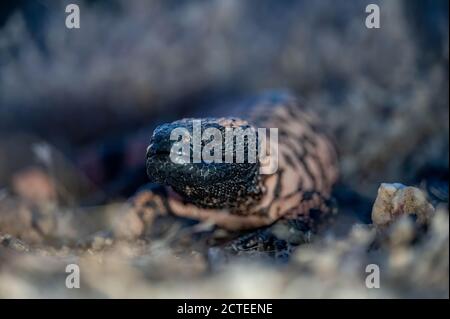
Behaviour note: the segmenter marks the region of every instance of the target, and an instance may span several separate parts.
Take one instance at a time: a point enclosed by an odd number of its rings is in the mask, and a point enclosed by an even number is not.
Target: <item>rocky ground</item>
[[[382,231],[372,225],[355,224],[343,235],[330,230],[297,249],[288,263],[277,264],[270,260],[257,257],[236,257],[227,261],[211,258],[216,248],[195,248],[175,244],[168,236],[158,239],[145,239],[130,241],[116,241],[99,234],[91,238],[88,245],[78,244],[75,248],[64,245],[60,247],[39,244],[30,245],[23,241],[5,234],[0,235],[1,244],[0,253],[0,296],[5,298],[77,298],[81,297],[110,298],[424,298],[448,298],[449,260],[449,229],[448,210],[444,207],[439,207],[433,216],[426,232],[419,231],[411,218],[401,218],[386,229]],[[80,269],[80,289],[66,289],[66,266],[75,263]],[[367,278],[372,271],[369,265],[378,265],[380,275],[379,288],[367,288]]]

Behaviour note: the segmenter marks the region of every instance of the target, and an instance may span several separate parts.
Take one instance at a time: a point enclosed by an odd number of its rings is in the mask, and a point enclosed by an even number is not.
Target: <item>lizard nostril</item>
[[[151,144],[147,147],[146,152],[146,156],[148,157],[151,153],[152,148],[152,144]]]
[[[150,141],[150,143],[148,147],[147,148],[147,158],[151,156],[160,155],[166,155],[170,154],[171,144],[170,138],[171,137],[166,134],[164,134],[164,131],[160,132],[161,131],[155,131]]]
[[[153,143],[148,146],[146,156],[148,158],[153,156],[162,155],[170,155],[170,150],[168,150],[164,147],[160,147],[159,145]]]
[[[157,154],[157,148],[155,144],[153,143],[152,143],[147,147],[146,156],[147,158],[153,155]]]

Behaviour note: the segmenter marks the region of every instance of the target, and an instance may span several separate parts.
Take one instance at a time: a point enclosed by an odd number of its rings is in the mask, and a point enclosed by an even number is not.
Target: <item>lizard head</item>
[[[217,208],[232,208],[258,197],[261,192],[260,188],[259,165],[257,153],[257,141],[256,130],[245,121],[234,118],[208,118],[204,119],[185,119],[161,125],[155,129],[147,150],[146,161],[147,173],[151,181],[169,186],[186,200],[202,207]]]

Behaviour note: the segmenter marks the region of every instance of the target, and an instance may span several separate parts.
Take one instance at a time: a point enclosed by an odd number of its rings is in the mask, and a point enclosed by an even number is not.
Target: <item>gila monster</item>
[[[294,96],[284,91],[272,91],[263,93],[237,104],[221,108],[220,116],[201,118],[203,131],[211,126],[222,130],[227,127],[278,128],[278,169],[272,174],[261,174],[259,168],[262,163],[212,163],[208,162],[179,164],[171,161],[169,154],[174,141],[170,141],[170,132],[177,127],[184,127],[192,133],[193,117],[161,125],[156,128],[151,138],[146,157],[147,173],[151,181],[157,184],[139,192],[134,196],[133,203],[136,214],[147,226],[158,214],[169,214],[212,224],[219,228],[234,232],[241,235],[227,244],[226,248],[236,253],[251,251],[274,251],[278,254],[285,255],[296,245],[307,240],[309,235],[316,230],[320,220],[330,215],[330,200],[332,187],[338,178],[337,155],[332,142],[321,127],[317,116],[305,109]],[[135,235],[141,235],[146,227],[141,227]],[[233,117],[223,116],[227,113]]]
[[[147,183],[144,165],[151,182],[136,192],[136,187],[130,200],[131,209],[122,209],[113,228],[113,234],[118,238],[134,239],[151,233],[157,223],[155,218],[162,215],[180,217],[178,220],[199,222],[230,233],[232,237],[225,237],[224,249],[233,253],[263,251],[284,257],[295,246],[309,239],[309,235],[317,230],[320,221],[330,215],[330,205],[331,190],[338,177],[337,156],[331,140],[321,127],[317,116],[306,110],[296,98],[284,91],[269,91],[235,103],[221,105],[201,111],[202,130],[213,127],[223,130],[227,127],[254,128],[278,128],[278,170],[269,174],[262,174],[267,167],[258,161],[254,163],[211,163],[207,162],[178,164],[172,162],[168,156],[171,147],[170,132],[177,127],[191,128],[194,118],[189,118],[161,125],[155,129],[149,142],[150,128],[128,139],[124,139],[111,149],[113,154],[91,162],[91,172],[98,174],[100,179],[112,176],[112,183],[103,183],[111,186],[108,191],[102,188],[104,201],[111,202],[113,193],[125,193],[123,185],[128,189]],[[27,209],[20,209],[23,222],[17,223],[17,215],[8,213],[16,210],[6,207],[0,217],[0,230],[36,242],[49,239],[66,242],[65,235],[60,232],[68,222],[72,233],[68,238],[81,238],[87,231],[86,226],[95,224],[93,214],[61,214],[59,206],[36,203]],[[37,177],[32,174],[30,178],[21,177],[25,184]],[[142,154],[150,141],[145,162]],[[90,171],[82,165],[78,165],[85,173]],[[115,177],[109,173],[116,173],[120,177]]]

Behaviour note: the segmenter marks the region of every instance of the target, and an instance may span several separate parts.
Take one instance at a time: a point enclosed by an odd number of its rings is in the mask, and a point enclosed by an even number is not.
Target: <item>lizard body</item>
[[[260,163],[251,164],[227,163],[172,163],[169,157],[170,147],[170,132],[177,127],[191,128],[194,119],[191,118],[164,124],[155,129],[147,153],[147,172],[151,180],[165,186],[139,192],[135,197],[134,204],[138,215],[146,222],[153,220],[155,214],[170,214],[212,224],[230,231],[246,231],[255,229],[260,242],[267,240],[267,236],[272,237],[274,229],[279,229],[279,224],[286,224],[294,228],[308,231],[316,227],[316,221],[329,214],[328,202],[332,187],[338,178],[337,155],[332,143],[320,126],[318,118],[299,104],[298,100],[288,93],[275,91],[261,94],[231,109],[233,117],[212,117],[203,118],[202,130],[212,127],[224,128],[229,127],[278,128],[278,169],[272,174],[263,174],[259,171]],[[249,234],[240,246],[245,248],[256,237]],[[270,229],[270,235],[260,236],[262,230]],[[140,235],[146,227],[140,227],[136,234]]]

